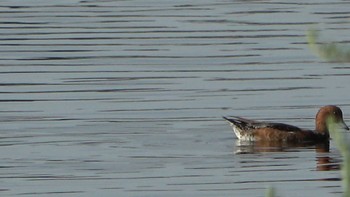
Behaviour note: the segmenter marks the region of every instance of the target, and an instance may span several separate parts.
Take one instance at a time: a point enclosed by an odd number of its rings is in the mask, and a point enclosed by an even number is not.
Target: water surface
[[[349,65],[324,62],[313,55],[306,44],[305,33],[311,27],[322,28],[324,37],[341,43],[348,43],[350,9],[347,1],[241,1],[226,0],[210,1],[95,1],[3,1],[0,7],[0,76],[0,101],[1,141],[0,192],[2,196],[210,196],[263,196],[268,186],[275,186],[280,196],[340,196],[341,188],[339,165],[341,158],[333,143],[328,148],[314,146],[300,147],[273,147],[242,144],[236,140],[228,124],[220,118],[224,115],[235,115],[262,120],[279,121],[313,129],[313,119],[320,105],[337,104],[343,109],[346,123],[350,118],[349,93]]]

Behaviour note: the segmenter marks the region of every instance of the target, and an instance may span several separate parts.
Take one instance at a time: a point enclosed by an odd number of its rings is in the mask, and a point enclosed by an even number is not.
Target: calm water
[[[77,0],[50,1],[38,0],[24,1],[9,0],[0,2],[0,118],[1,124],[0,155],[0,196],[7,196],[202,196],[263,196],[268,186],[275,186],[280,196],[340,196],[341,186],[339,169],[340,155],[331,142],[329,151],[323,147],[270,147],[266,145],[250,145],[237,142],[228,124],[220,118],[224,115],[236,115],[263,120],[273,120],[310,128],[314,126],[314,116],[320,106],[328,104],[337,104],[343,109],[346,123],[350,124],[349,85],[350,66],[346,64],[326,63],[314,56],[306,44],[305,33],[311,27],[322,28],[324,38],[343,43],[349,43],[350,19],[350,2],[341,0],[285,1],[196,0],[192,1],[144,0],[115,1]]]

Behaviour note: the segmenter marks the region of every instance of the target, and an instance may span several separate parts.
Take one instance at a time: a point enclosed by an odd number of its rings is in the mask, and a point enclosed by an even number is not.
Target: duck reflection
[[[330,157],[329,150],[329,142],[326,144],[317,144],[315,145],[316,157],[316,170],[321,171],[339,170],[340,168],[340,162],[342,162],[338,159],[337,159]]]
[[[235,154],[253,154],[257,153],[276,152],[295,152],[300,150],[305,149],[309,150],[314,149],[316,154],[316,171],[321,171],[340,170],[340,161],[337,159],[331,158],[329,153],[330,151],[330,146],[329,141],[318,143],[288,143],[284,142],[264,141],[243,141],[237,140],[236,143]]]

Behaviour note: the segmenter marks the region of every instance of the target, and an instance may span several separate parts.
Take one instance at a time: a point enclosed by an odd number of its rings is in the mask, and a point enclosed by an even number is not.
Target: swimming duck
[[[302,129],[298,127],[282,123],[264,122],[257,121],[246,119],[239,117],[222,117],[230,123],[232,127],[234,132],[238,139],[246,141],[263,141],[261,140],[270,141],[298,142],[315,142],[326,141],[330,139],[329,131],[341,129],[349,130],[343,119],[343,115],[341,110],[339,107],[332,105],[328,105],[321,108],[316,115],[315,122],[316,126],[315,130],[310,130]]]

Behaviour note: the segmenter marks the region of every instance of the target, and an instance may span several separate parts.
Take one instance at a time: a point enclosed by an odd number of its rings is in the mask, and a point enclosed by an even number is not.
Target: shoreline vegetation
[[[319,41],[319,30],[312,29],[307,32],[307,40],[310,47],[314,52],[322,58],[328,61],[337,62],[350,63],[350,49],[342,45],[335,43],[330,42],[328,43],[324,43]],[[341,169],[343,192],[343,197],[350,197],[350,146],[347,142],[345,137],[341,130],[334,128],[336,129],[330,129],[332,137],[334,141],[342,156],[343,160],[341,165]],[[275,187],[269,187],[264,195],[267,197],[276,197]],[[330,124],[330,127],[334,127],[334,125]]]
[[[319,31],[314,29],[311,29],[307,31],[307,36],[306,34],[308,44],[312,51],[323,59],[329,61],[333,62],[337,62],[350,63],[350,48],[344,45],[338,43],[330,42],[321,42],[319,37]]]

